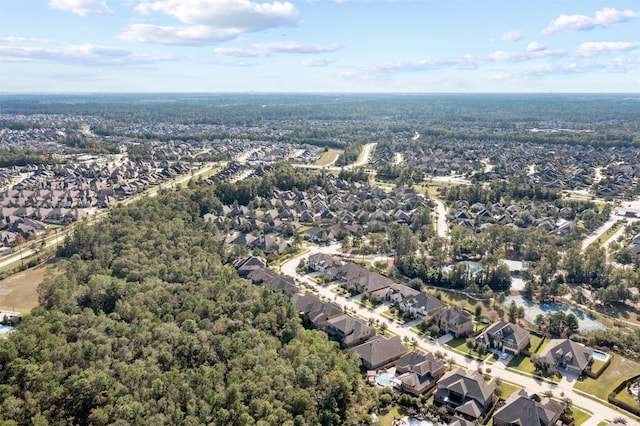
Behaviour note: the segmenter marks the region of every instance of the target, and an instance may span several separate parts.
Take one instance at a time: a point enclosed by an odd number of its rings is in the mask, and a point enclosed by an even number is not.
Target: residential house
[[[468,420],[474,421],[480,419],[490,408],[494,402],[495,398],[495,387],[489,385],[485,383],[481,374],[477,371],[468,371],[462,368],[457,368],[447,373],[438,381],[437,390],[434,394],[434,403],[445,406],[448,411],[456,414]]]
[[[452,333],[456,338],[459,337],[468,335],[473,332],[474,326],[471,313],[457,307],[450,307],[450,308],[437,311],[435,317],[440,330],[445,333]]]
[[[524,388],[511,394],[503,406],[496,410],[493,416],[493,426],[505,426],[518,425],[525,426],[529,425],[536,426],[552,426],[556,424],[564,410],[560,403],[550,398],[540,398],[536,395],[529,396]]]
[[[580,375],[591,362],[593,358],[593,349],[568,339],[552,339],[547,345],[540,355],[540,357],[556,367],[559,371],[562,368],[570,372]]]
[[[337,257],[328,254],[322,253],[316,253],[308,257],[308,265],[310,269],[316,272],[323,272],[330,268],[338,267],[343,265],[345,263]]]
[[[267,267],[267,262],[265,258],[258,256],[249,256],[249,257],[238,259],[233,263],[233,265],[237,271],[239,276],[243,277],[247,276],[251,272],[257,269],[262,269]]]
[[[388,338],[384,336],[378,336],[350,349],[355,353],[359,355],[365,368],[369,370],[374,370],[391,364],[409,351],[403,344],[400,337],[396,336],[392,338]]]
[[[407,312],[416,317],[432,316],[437,312],[443,309],[445,306],[443,302],[437,298],[424,292],[419,292],[418,294],[408,297],[398,304],[399,309],[403,312]]]
[[[317,329],[321,329],[325,327],[328,320],[343,314],[342,308],[334,303],[322,301],[319,297],[311,293],[297,293],[292,297],[292,302],[302,318],[304,323]]]
[[[448,424],[448,426],[475,426],[475,422],[470,421],[456,416],[452,416]]]
[[[503,321],[499,321],[492,324],[488,327],[480,334],[475,338],[475,342],[483,343],[488,348],[493,348],[516,355],[526,348],[530,342],[530,333],[526,330],[517,324],[509,323]]]
[[[341,315],[328,319],[324,330],[328,335],[330,339],[340,342],[342,348],[349,348],[361,344],[376,335],[376,329],[367,325],[362,319],[345,314]]]
[[[396,363],[396,377],[402,384],[402,389],[416,396],[420,395],[435,385],[438,379],[442,377],[446,371],[443,361],[437,358],[431,352],[427,353],[419,351],[413,351],[402,356]]]
[[[328,274],[336,280],[343,281],[342,286],[360,293],[383,300],[386,296],[387,290],[395,283],[390,279],[385,277],[377,273],[369,271],[362,267],[350,262],[348,262],[340,266],[328,269]]]
[[[303,232],[303,238],[314,242],[319,243],[327,241],[328,236],[328,232],[324,229],[319,227],[314,227],[307,230]]]
[[[292,277],[284,275],[277,275],[273,280],[263,282],[263,285],[273,291],[286,293],[287,294],[294,294],[300,291]]]

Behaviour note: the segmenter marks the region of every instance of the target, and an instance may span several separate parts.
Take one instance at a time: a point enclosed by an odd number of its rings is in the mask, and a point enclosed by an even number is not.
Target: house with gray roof
[[[518,425],[525,426],[529,425],[534,426],[552,426],[556,424],[564,410],[560,403],[550,398],[540,398],[536,395],[529,396],[524,388],[511,394],[503,406],[496,410],[493,416],[493,425],[498,426],[505,426]]]
[[[384,336],[377,336],[351,349],[355,353],[359,355],[365,368],[369,370],[374,370],[391,364],[409,351],[403,344],[400,337],[396,336],[392,338],[388,338]]]
[[[476,371],[469,371],[462,368],[457,368],[445,374],[438,382],[438,386],[437,390],[434,394],[434,402],[439,405],[444,406],[448,412],[457,414],[465,419],[474,421],[480,419],[490,408],[493,404],[495,399],[495,387],[485,383],[481,374]]]
[[[402,312],[407,312],[416,317],[432,316],[437,312],[445,308],[444,303],[436,297],[424,292],[419,292],[416,294],[406,298],[397,305]]]
[[[443,361],[437,358],[432,352],[427,353],[419,351],[413,351],[402,356],[396,363],[396,377],[402,384],[402,389],[416,396],[421,395],[429,389],[436,385],[437,380],[443,376],[446,371]]]
[[[576,374],[581,374],[593,359],[593,349],[568,339],[552,339],[539,356],[550,364],[555,366],[558,371],[565,369]]]
[[[528,346],[530,342],[530,333],[526,330],[517,324],[509,323],[503,321],[499,321],[492,324],[476,337],[474,341],[484,344],[488,348],[493,348],[516,355]]]
[[[319,272],[323,272],[329,268],[337,267],[342,265],[345,263],[337,257],[324,253],[316,253],[309,256],[308,261],[309,268],[314,271]]]
[[[364,321],[356,317],[344,314],[328,319],[324,330],[328,335],[330,339],[340,342],[342,348],[349,348],[360,344],[375,336],[376,329],[367,325]]]

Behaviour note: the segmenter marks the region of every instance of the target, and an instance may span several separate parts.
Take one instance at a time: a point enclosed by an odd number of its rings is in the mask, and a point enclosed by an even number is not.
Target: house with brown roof
[[[517,324],[509,323],[502,321],[498,321],[489,326],[484,331],[475,338],[475,341],[484,344],[488,348],[493,348],[516,355],[526,348],[530,342],[530,333],[526,330]]]
[[[539,426],[552,426],[556,424],[564,410],[560,403],[550,398],[540,398],[536,395],[529,396],[524,388],[511,394],[503,406],[496,410],[493,416],[493,424],[496,426],[526,425]]]
[[[495,387],[489,385],[485,383],[481,374],[477,371],[468,371],[462,368],[457,368],[447,373],[438,381],[437,390],[434,394],[434,403],[445,407],[450,413],[454,413],[468,420],[474,421],[481,418],[490,408],[493,404],[495,399]]]
[[[457,307],[451,307],[445,310],[436,311],[435,317],[440,330],[445,333],[452,333],[456,338],[459,337],[468,335],[473,332],[474,326],[471,313]]]
[[[377,336],[351,349],[355,353],[359,355],[365,368],[369,370],[374,370],[391,364],[409,351],[403,344],[400,337],[396,336],[392,338],[388,338],[384,336]]]
[[[555,366],[558,371],[565,369],[576,374],[581,374],[593,360],[593,349],[568,339],[552,339],[539,356],[550,364]]]
[[[297,293],[292,297],[292,302],[302,318],[304,323],[317,329],[321,329],[325,327],[328,320],[335,317],[343,314],[342,308],[339,306],[331,302],[326,302],[322,300],[317,296],[311,293]]]
[[[396,377],[402,384],[402,389],[416,396],[421,395],[429,389],[436,385],[437,380],[441,378],[446,371],[443,361],[437,358],[431,352],[427,353],[419,351],[413,351],[402,356],[396,363]]]
[[[340,342],[342,348],[349,348],[361,344],[376,335],[376,329],[367,325],[362,319],[345,314],[328,319],[324,328],[330,339]]]

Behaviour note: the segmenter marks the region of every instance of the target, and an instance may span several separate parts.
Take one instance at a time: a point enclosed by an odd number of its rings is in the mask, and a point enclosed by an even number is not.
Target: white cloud
[[[527,47],[527,51],[530,52],[535,52],[545,50],[545,46],[535,41],[532,41]]]
[[[105,0],[49,0],[49,7],[76,14],[80,16],[93,15],[108,15],[112,14],[112,10],[107,6]]]
[[[548,50],[543,46],[534,42],[529,45],[526,52],[514,52],[498,51],[488,55],[488,59],[497,62],[517,62],[530,60],[549,57],[559,57],[566,56],[567,52],[563,50]]]
[[[337,50],[341,47],[335,44],[325,45],[310,45],[293,42],[273,42],[271,43],[264,43],[253,45],[257,48],[268,53],[294,53],[311,54],[327,52],[332,52]]]
[[[6,37],[0,37],[0,42],[11,43],[37,44],[51,44],[56,42],[50,39],[32,38],[17,37],[13,36]]]
[[[266,29],[295,24],[298,17],[298,12],[292,3],[278,1],[261,3],[248,0],[163,0],[143,2],[134,9],[140,14],[149,15],[155,12],[174,18],[182,24],[178,26],[163,26],[148,24],[136,24],[131,26],[119,36],[123,39],[147,42],[178,45],[209,44],[231,39],[243,33],[262,31]]]
[[[164,60],[170,60],[170,58],[156,58],[144,55],[138,55],[126,50],[88,44],[81,45],[71,45],[59,48],[25,47],[0,46],[0,58],[28,60],[92,66],[131,66],[151,63]]]
[[[265,57],[277,53],[302,54],[315,54],[327,52],[332,52],[339,49],[340,45],[311,45],[293,42],[272,42],[270,43],[264,43],[254,44],[250,49],[234,48],[215,48],[214,52],[222,55],[238,57]]]
[[[551,21],[547,27],[541,32],[545,35],[550,35],[565,31],[573,32],[580,31],[588,31],[600,27],[605,27],[619,23],[625,22],[634,19],[640,18],[640,13],[632,10],[619,10],[612,8],[605,8],[596,12],[594,17],[590,17],[583,15],[568,15],[562,14],[556,19]]]
[[[335,61],[334,60],[316,57],[311,57],[304,60],[301,65],[307,67],[323,67],[327,66],[331,63]]]
[[[500,38],[501,41],[510,42],[514,42],[523,39],[525,34],[520,31],[516,30],[512,30],[502,34]]]
[[[519,61],[527,59],[526,55],[518,52],[512,52],[498,51],[488,55],[488,58],[494,61],[501,62],[512,62]]]
[[[117,36],[118,39],[129,41],[170,45],[198,45],[216,43],[233,39],[241,32],[234,29],[218,29],[200,25],[194,26],[160,26],[148,24],[133,24],[126,30]]]
[[[227,56],[236,57],[246,58],[253,57],[258,57],[263,56],[262,53],[256,50],[249,49],[235,48],[215,48],[214,51],[215,53]]]
[[[616,51],[628,51],[640,48],[640,42],[587,42],[579,45],[576,51],[576,56],[583,57],[591,57],[605,54]]]

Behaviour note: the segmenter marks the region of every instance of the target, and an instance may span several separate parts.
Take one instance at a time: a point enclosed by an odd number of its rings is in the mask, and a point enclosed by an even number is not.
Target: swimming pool
[[[608,354],[597,350],[594,350],[593,353],[593,358],[598,360],[601,361],[605,362],[608,360],[609,356]]]
[[[13,330],[14,327],[10,326],[0,325],[0,335],[6,334],[7,333],[12,330]]]
[[[563,303],[551,303],[537,304],[521,296],[507,296],[503,304],[508,307],[513,300],[518,307],[523,306],[525,310],[525,319],[532,324],[535,324],[535,319],[538,314],[545,314],[550,312],[563,311],[567,314],[572,313],[577,317],[580,330],[586,330],[605,329],[606,326],[588,315],[584,312],[578,309]]]
[[[418,419],[414,417],[408,417],[408,422],[410,426],[433,426],[433,424],[431,421],[423,420]]]
[[[386,372],[383,372],[378,374],[377,379],[377,383],[382,386],[390,386],[394,377],[394,376]]]

